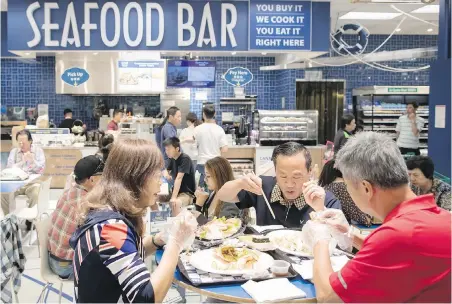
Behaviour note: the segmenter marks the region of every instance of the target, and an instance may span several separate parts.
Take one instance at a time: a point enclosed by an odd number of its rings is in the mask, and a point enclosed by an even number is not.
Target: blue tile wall
[[[100,98],[105,100],[108,108],[119,107],[119,104],[126,104],[130,109],[134,103],[145,106],[149,113],[155,115],[160,110],[160,97],[150,96],[107,96],[101,97],[61,95],[55,93],[55,61],[53,57],[39,57],[35,63],[25,63],[12,59],[1,59],[1,105],[12,106],[36,107],[38,103],[49,103],[50,118],[59,123],[63,118],[63,110],[68,107],[73,109],[75,116],[86,122],[89,128],[97,128],[97,122],[92,117],[92,110],[95,100]],[[207,91],[208,100],[217,104],[218,113],[217,118],[221,118],[221,111],[239,113],[238,108],[233,106],[219,106],[221,97],[233,97],[233,88],[220,78],[229,68],[240,66],[248,68],[254,75],[254,80],[245,87],[245,93],[251,95],[258,95],[257,108],[262,109],[282,109],[281,98],[285,96],[285,109],[295,109],[295,95],[296,79],[304,77],[304,70],[260,71],[259,66],[273,65],[276,60],[272,57],[232,57],[204,57],[199,59],[210,59],[217,60],[216,89],[192,89],[190,109],[198,114],[201,113],[202,101],[196,99],[194,94],[198,91]],[[409,73],[395,73],[377,70],[360,64],[343,67],[331,67],[317,68],[323,72],[323,79],[346,79],[346,101],[351,104],[351,93],[353,88],[374,85],[429,85],[429,70]],[[436,46],[438,37],[430,35],[398,35],[391,38],[381,50],[395,50]],[[400,68],[419,67],[428,64],[432,59],[415,59],[407,62],[395,62],[381,63]],[[388,36],[383,35],[371,35],[367,50],[371,51],[380,45]],[[351,40],[353,37],[344,37]]]

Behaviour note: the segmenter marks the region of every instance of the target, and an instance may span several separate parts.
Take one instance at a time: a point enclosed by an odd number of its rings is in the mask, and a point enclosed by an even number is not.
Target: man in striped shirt
[[[414,153],[416,155],[420,155],[419,145],[419,141],[420,133],[425,124],[425,120],[415,114],[418,107],[417,103],[413,102],[409,102],[407,105],[407,113],[399,118],[396,128],[397,140],[397,144],[402,154]]]

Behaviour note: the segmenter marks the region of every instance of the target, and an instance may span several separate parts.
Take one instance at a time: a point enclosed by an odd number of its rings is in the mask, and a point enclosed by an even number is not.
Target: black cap
[[[69,114],[67,113],[72,113],[72,110],[68,108],[67,107],[64,111],[64,115]]]
[[[75,166],[74,171],[75,181],[78,182],[82,181],[92,176],[97,175],[101,175],[103,171],[104,167],[104,163],[103,162],[99,157],[92,155],[90,155],[79,160]]]

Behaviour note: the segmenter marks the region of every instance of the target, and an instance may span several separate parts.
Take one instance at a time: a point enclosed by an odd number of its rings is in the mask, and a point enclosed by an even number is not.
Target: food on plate
[[[302,235],[300,230],[300,232],[296,231],[298,232],[287,233],[283,235],[275,236],[274,236],[270,238],[272,243],[279,248],[280,248],[293,252],[297,253],[312,254],[312,252],[306,247],[302,241]]]
[[[197,230],[196,235],[198,238],[203,239],[212,240],[223,239],[231,236],[238,232],[241,226],[241,220],[237,218],[233,218],[227,219],[224,217],[222,218],[214,218],[213,220],[202,226]]]
[[[259,258],[258,254],[254,251],[246,248],[237,248],[230,246],[220,246],[214,250],[214,260],[212,263],[212,268],[219,270],[232,270],[253,269],[254,265],[258,262]]]
[[[251,238],[254,243],[269,243],[270,241],[271,240],[267,237],[263,236],[255,236]]]

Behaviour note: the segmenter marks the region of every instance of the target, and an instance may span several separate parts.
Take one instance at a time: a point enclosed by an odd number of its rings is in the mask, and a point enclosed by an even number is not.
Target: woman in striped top
[[[161,236],[143,238],[145,228],[143,218],[148,207],[155,204],[157,194],[160,190],[160,171],[163,166],[163,158],[156,145],[148,141],[136,139],[115,142],[105,167],[102,179],[89,194],[80,211],[81,225],[72,237],[70,243],[75,251],[73,262],[75,298],[78,303],[97,303],[101,302],[114,303],[122,302],[126,303],[139,302],[153,303],[162,301],[171,285],[179,254],[186,240],[192,236],[196,227],[196,221],[191,214],[183,213],[172,227],[161,263],[151,276],[143,261],[144,257],[164,245]]]

